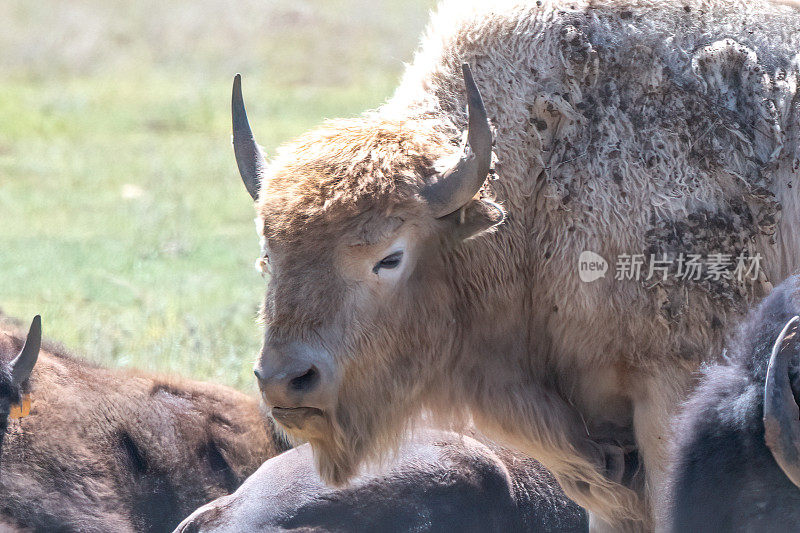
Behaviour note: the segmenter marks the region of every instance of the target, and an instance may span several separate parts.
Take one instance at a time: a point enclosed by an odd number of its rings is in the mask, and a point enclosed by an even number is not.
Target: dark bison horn
[[[266,162],[259,146],[256,142],[250,127],[243,100],[241,86],[241,74],[236,74],[233,84],[232,97],[232,132],[234,150],[238,168],[246,189],[255,201],[257,198],[264,167]]]
[[[777,339],[772,350],[766,377],[764,396],[764,426],[766,443],[777,463],[787,476],[796,486],[800,487],[800,413],[791,387],[788,364],[791,357],[798,353],[798,337],[797,327],[800,317],[796,316],[787,322]]]
[[[492,135],[482,97],[474,81],[469,65],[463,63],[462,67],[466,90],[468,109],[468,128],[467,143],[464,154],[455,166],[443,173],[439,179],[425,187],[422,194],[438,219],[459,209],[472,199],[482,186],[490,170],[492,147]]]
[[[41,319],[39,315],[36,315],[33,320],[28,333],[24,346],[18,355],[10,364],[10,371],[13,384],[18,386],[25,382],[29,377],[37,361],[40,349],[41,341]]]

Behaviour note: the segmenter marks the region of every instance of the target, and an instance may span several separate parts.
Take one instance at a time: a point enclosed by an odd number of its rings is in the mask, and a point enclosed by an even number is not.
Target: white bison
[[[262,312],[267,331],[256,371],[273,416],[291,436],[310,441],[322,476],[340,484],[354,476],[360,463],[383,455],[425,409],[450,426],[472,420],[485,432],[530,454],[550,468],[571,497],[591,510],[596,526],[652,527],[651,495],[662,477],[670,415],[686,392],[696,367],[719,352],[727,329],[766,288],[800,265],[797,187],[800,126],[800,10],[763,1],[575,1],[465,7],[460,1],[441,7],[392,100],[355,119],[330,121],[282,147],[269,162],[262,155],[247,124],[238,78],[233,90],[234,143],[242,178],[256,202],[263,253],[260,263],[271,274]],[[584,267],[606,276],[582,282],[578,262],[584,251]]]

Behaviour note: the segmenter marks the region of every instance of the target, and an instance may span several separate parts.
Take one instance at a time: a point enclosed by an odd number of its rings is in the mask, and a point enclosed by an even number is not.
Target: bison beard
[[[546,464],[574,499],[616,527],[651,528],[650,498],[663,481],[670,418],[689,388],[698,365],[717,356],[727,330],[768,287],[799,267],[800,236],[790,225],[800,214],[797,188],[788,187],[800,159],[799,96],[800,12],[764,1],[741,3],[725,0],[683,5],[666,0],[637,4],[578,2],[563,7],[546,1],[507,9],[467,10],[458,2],[442,7],[391,101],[356,119],[331,121],[279,149],[268,163],[262,157],[243,118],[243,102],[234,95],[234,141],[244,181],[255,201],[271,277],[264,306],[265,342],[259,361],[267,403],[278,408],[319,408],[325,421],[293,435],[311,440],[324,478],[342,483],[362,462],[390,449],[424,409],[456,428],[471,417],[485,433],[510,443]],[[682,279],[675,276],[646,283],[606,278],[582,283],[574,263],[588,249],[610,260],[622,254],[762,256],[762,279]],[[472,180],[448,202],[427,193],[456,169],[485,167],[466,163],[486,152],[478,146],[459,147],[464,132],[472,144],[476,99],[460,64],[469,63],[493,127],[496,177],[482,188]],[[310,371],[317,381],[294,382]],[[383,262],[399,251],[403,260]]]

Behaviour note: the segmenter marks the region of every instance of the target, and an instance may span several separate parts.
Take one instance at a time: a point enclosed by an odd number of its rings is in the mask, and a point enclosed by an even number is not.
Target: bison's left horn
[[[455,166],[443,173],[439,180],[429,185],[422,191],[422,195],[431,207],[437,218],[447,215],[459,209],[472,199],[482,186],[490,170],[492,147],[492,135],[481,95],[474,81],[470,67],[463,63],[462,68],[466,89],[468,108],[468,127],[467,144],[464,154]]]
[[[243,100],[241,86],[241,74],[236,74],[233,84],[232,97],[232,115],[233,145],[238,168],[246,189],[255,201],[257,198],[265,164],[265,159],[259,146],[256,142],[250,127]]]
[[[764,395],[764,417],[765,441],[777,463],[787,476],[796,486],[800,487],[800,419],[798,406],[791,387],[788,364],[791,357],[798,352],[797,324],[800,318],[796,315],[785,325],[773,347],[767,372]],[[787,333],[793,328],[792,334]]]
[[[13,383],[18,386],[28,379],[37,361],[40,349],[41,341],[41,319],[39,315],[35,315],[29,330],[28,336],[22,349],[15,359],[10,362],[10,371]]]

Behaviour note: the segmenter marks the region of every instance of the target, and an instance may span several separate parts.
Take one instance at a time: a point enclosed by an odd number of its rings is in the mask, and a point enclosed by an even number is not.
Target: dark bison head
[[[30,376],[38,357],[41,341],[41,320],[38,314],[32,322],[25,342],[19,354],[7,365],[0,360],[0,452],[2,448],[3,441],[12,407],[20,405],[22,397],[22,386]]]

